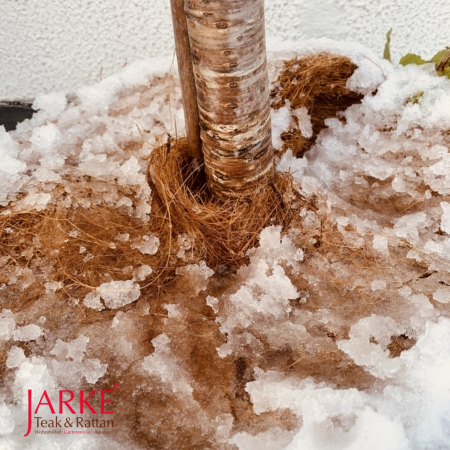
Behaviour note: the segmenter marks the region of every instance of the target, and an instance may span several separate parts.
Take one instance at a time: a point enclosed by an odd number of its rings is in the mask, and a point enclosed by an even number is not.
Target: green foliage
[[[448,50],[449,49],[444,49],[433,56],[433,58],[431,58],[431,62],[434,62],[437,66],[445,56],[447,54]]]
[[[447,76],[450,80],[450,64],[447,63],[444,68],[443,70],[439,70],[437,71],[439,76]]]
[[[407,102],[410,103],[414,104],[418,104],[421,98],[423,97],[424,93],[425,92],[419,92],[419,93],[409,98]]]
[[[447,48],[434,55],[431,59],[427,61],[423,59],[423,58],[416,54],[409,53],[400,59],[399,63],[404,66],[411,64],[421,65],[427,63],[434,63],[435,65],[436,71],[439,76],[447,76],[450,80],[450,48]],[[414,101],[414,96],[411,101],[412,103],[416,103],[419,101]],[[386,55],[386,48],[385,53]]]
[[[424,60],[418,55],[412,53],[408,53],[408,54],[404,56],[400,59],[399,63],[404,66],[411,64],[421,65],[426,63],[426,61]]]
[[[391,62],[392,62],[390,48],[391,36],[392,32],[392,28],[387,32],[386,37],[386,42],[384,50],[383,58]]]
[[[439,76],[446,76],[450,79],[450,50],[448,47],[447,49],[436,54],[432,59],[432,60],[436,65],[436,69]]]
[[[405,66],[410,64],[421,65],[428,63],[434,63],[435,65],[436,71],[439,76],[447,76],[450,80],[450,46],[445,49],[440,51],[431,58],[431,60],[425,60],[417,54],[409,53],[402,57],[399,62],[401,65]],[[391,62],[392,62],[391,57],[390,45],[391,41],[392,28],[386,33],[386,42],[384,50],[383,58]],[[417,103],[423,93],[415,96],[408,100],[412,103]]]

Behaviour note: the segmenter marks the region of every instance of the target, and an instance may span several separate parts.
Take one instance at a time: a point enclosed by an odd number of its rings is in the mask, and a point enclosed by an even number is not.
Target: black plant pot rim
[[[17,125],[27,119],[30,119],[36,111],[32,107],[32,103],[17,101],[0,101],[0,127],[1,125],[5,126],[6,131],[11,131],[15,130]]]

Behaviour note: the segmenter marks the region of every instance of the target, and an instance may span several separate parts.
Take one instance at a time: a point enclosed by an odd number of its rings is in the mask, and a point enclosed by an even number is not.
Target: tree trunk
[[[264,9],[264,0],[186,0],[185,4],[197,92],[204,160],[209,187],[218,197],[238,197],[252,194],[260,190],[274,174],[269,99],[269,88],[265,44]]]
[[[189,155],[198,159],[202,158],[200,134],[199,117],[197,105],[197,96],[194,75],[193,71],[186,16],[184,9],[184,0],[171,0],[172,17],[176,47],[177,59],[183,102],[185,120]]]

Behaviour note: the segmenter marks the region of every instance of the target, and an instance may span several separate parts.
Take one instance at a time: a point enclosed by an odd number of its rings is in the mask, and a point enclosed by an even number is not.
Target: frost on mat
[[[283,262],[295,272],[299,270],[299,264],[303,259],[303,251],[294,247],[288,236],[281,238],[281,227],[269,227],[262,231],[260,238],[260,248],[249,250],[250,264],[239,269],[237,276],[243,281],[238,290],[223,302],[217,320],[221,324],[220,331],[228,336],[227,343],[221,346],[218,350],[220,356],[225,356],[234,351],[240,353],[244,350],[254,353],[262,348],[262,344],[257,337],[260,332],[272,341],[282,343],[283,333],[300,336],[305,330],[301,324],[294,324],[287,320],[292,309],[289,301],[297,299],[299,295],[297,290],[290,280],[281,264]]]
[[[448,337],[450,330],[450,320],[442,319],[436,323],[427,325],[424,335],[419,339],[415,347],[396,359],[396,367],[393,371],[391,361],[386,357],[380,359],[379,366],[391,374],[389,382],[380,384],[375,391],[366,392],[355,389],[335,390],[324,384],[318,384],[310,379],[300,381],[292,377],[286,377],[276,372],[256,370],[256,380],[246,385],[257,414],[275,409],[288,408],[303,419],[303,425],[286,449],[311,449],[332,448],[358,449],[363,448],[374,449],[446,448],[448,443],[450,387],[448,372],[450,368],[450,349]],[[257,448],[257,438],[247,437],[251,444],[240,448]],[[244,442],[245,434],[234,438],[234,442]]]
[[[108,283],[104,283],[86,296],[84,300],[84,305],[90,308],[98,309],[99,311],[105,308],[112,309],[116,309],[126,305],[135,301],[140,297],[140,288],[139,284],[133,282],[133,280],[129,280],[125,281],[113,281]]]
[[[134,243],[129,246],[133,249],[138,249],[141,253],[145,254],[154,255],[158,250],[160,243],[159,238],[153,235],[147,236],[149,235],[143,235],[141,240]]]
[[[196,296],[199,292],[206,289],[207,285],[207,281],[214,273],[214,271],[208,267],[204,261],[200,261],[200,264],[190,264],[184,267],[177,269],[177,274],[185,277],[189,280],[192,285]]]
[[[119,247],[136,250],[136,263],[114,272],[106,266],[96,284],[87,276],[83,283],[92,289],[90,293],[65,297],[68,286],[47,277],[53,268],[38,260],[40,244],[36,237],[19,257],[28,263],[13,270],[10,255],[0,255],[1,278],[0,349],[6,372],[0,394],[0,431],[4,448],[61,448],[61,442],[50,436],[24,438],[27,390],[32,388],[34,405],[41,391],[110,389],[116,381],[122,387],[114,394],[118,431],[114,438],[82,437],[64,442],[65,448],[147,448],[276,449],[445,449],[450,439],[450,309],[450,132],[450,80],[436,77],[431,66],[394,67],[358,45],[321,40],[275,48],[269,59],[270,78],[276,81],[284,59],[327,51],[347,56],[359,67],[348,81],[348,88],[365,96],[362,101],[330,119],[304,158],[295,158],[290,148],[277,159],[277,171],[292,173],[293,187],[306,200],[293,206],[296,220],[286,233],[274,225],[261,231],[259,247],[248,250],[248,262],[235,273],[224,267],[217,274],[203,261],[192,264],[194,238],[182,233],[173,242],[173,255],[184,265],[176,275],[177,290],[162,297],[143,295],[139,284],[159,269],[145,258],[161,253],[163,238],[146,230],[138,234],[131,227],[112,235],[106,244],[111,253]],[[183,132],[183,117],[177,80],[167,76],[168,64],[144,62],[131,65],[118,75],[79,90],[75,98],[59,93],[38,95],[33,106],[40,111],[10,134],[0,127],[0,204],[5,215],[24,210],[44,214],[53,207],[89,209],[101,203],[118,212],[147,223],[151,217],[145,158],[166,133]],[[281,134],[297,123],[304,138],[312,137],[311,111],[288,104],[271,114],[275,149],[282,148]],[[78,240],[86,230],[73,228],[66,237],[87,265],[99,255]],[[34,282],[41,286],[33,301],[15,309],[11,293],[25,296]],[[4,236],[14,235],[14,227],[7,227]],[[93,195],[79,195],[82,188]]]
[[[77,339],[67,342],[57,339],[56,345],[46,345],[45,341],[33,337],[41,347],[46,349],[41,356],[26,356],[24,350],[16,345],[12,345],[7,354],[6,365],[10,374],[14,374],[11,385],[2,391],[2,401],[0,405],[0,422],[2,426],[0,432],[2,447],[10,449],[51,447],[56,449],[63,448],[86,448],[94,443],[92,436],[68,436],[64,443],[56,441],[52,435],[37,436],[30,434],[27,440],[24,436],[28,426],[27,419],[28,415],[27,391],[32,390],[32,405],[37,405],[45,388],[57,409],[58,389],[67,389],[76,391],[76,387],[84,388],[95,385],[106,373],[108,365],[101,363],[99,359],[86,357],[87,345],[90,339],[82,334]],[[50,412],[48,407],[41,407],[38,414],[44,420],[54,420],[54,416]],[[108,445],[108,440],[101,436],[96,438],[96,445]],[[71,415],[60,414],[59,417],[63,423]],[[109,445],[113,448],[119,448],[112,440]],[[5,401],[9,396],[13,397],[6,403]]]
[[[147,221],[150,213],[150,200],[151,190],[146,182],[145,165],[141,156],[147,156],[159,135],[171,130],[171,120],[166,100],[167,88],[164,83],[153,83],[154,78],[165,74],[168,61],[160,60],[159,67],[145,62],[134,62],[121,73],[106,79],[96,85],[80,88],[74,100],[68,101],[64,93],[40,94],[36,98],[32,107],[39,111],[30,119],[18,125],[16,130],[8,133],[0,126],[0,154],[2,161],[0,172],[0,204],[5,206],[20,193],[28,194],[16,205],[16,209],[43,210],[51,204],[62,204],[69,206],[77,201],[71,178],[85,177],[97,180],[97,201],[101,200],[110,206],[121,209],[130,215]],[[178,129],[183,130],[184,122],[180,100],[174,103]],[[60,198],[59,188],[65,189],[70,195]],[[144,91],[149,84],[153,86]]]
[[[390,270],[370,275],[356,265],[351,271],[338,261],[316,261],[319,272],[310,272],[310,268],[303,266],[302,274],[317,290],[325,287],[320,278],[336,273],[348,293],[361,290],[363,300],[370,291],[385,305],[377,313],[353,320],[346,337],[337,341],[337,347],[376,381],[369,390],[337,389],[326,383],[286,376],[283,371],[255,369],[255,381],[247,383],[247,389],[257,414],[289,409],[302,420],[297,432],[282,430],[277,427],[259,434],[240,432],[230,440],[241,449],[259,449],[267,445],[286,449],[360,448],[377,449],[446,448],[450,438],[450,423],[448,419],[450,392],[448,381],[450,373],[449,330],[448,311],[440,307],[450,301],[449,281],[450,243],[448,230],[450,174],[448,170],[450,116],[449,112],[450,82],[435,76],[431,66],[392,69],[381,64],[377,67],[382,77],[359,104],[351,106],[337,118],[328,119],[313,148],[301,159],[294,158],[289,149],[279,160],[277,169],[292,173],[301,193],[306,196],[318,193],[324,200],[324,209],[349,248],[375,252]],[[270,329],[276,329],[276,337],[292,350],[302,340],[308,349],[293,365],[301,362],[315,346],[307,311],[302,316],[294,314],[276,325],[271,322],[272,309],[262,317],[252,314],[242,330],[227,326],[228,342],[218,350],[226,348],[241,355],[254,353],[274,343]],[[313,312],[317,326],[338,330],[343,321],[328,310]],[[276,135],[289,130],[294,112],[287,109],[278,110],[274,116]],[[222,308],[217,316],[222,326],[245,319],[245,313],[223,315]],[[347,83],[355,90],[364,90],[364,74],[360,69]],[[309,229],[320,229],[314,223],[315,211],[301,211],[302,223]],[[232,295],[224,301],[207,302],[213,307],[231,308],[235,299]],[[296,340],[283,331],[294,323],[298,326]],[[246,295],[246,305],[265,293],[258,290],[258,296]],[[340,289],[340,282],[336,282],[335,293]],[[400,260],[399,249],[406,249]],[[307,262],[311,266],[314,258],[309,257]],[[284,289],[287,305],[288,287]],[[301,324],[306,326],[301,335]],[[390,297],[396,304],[386,301]]]

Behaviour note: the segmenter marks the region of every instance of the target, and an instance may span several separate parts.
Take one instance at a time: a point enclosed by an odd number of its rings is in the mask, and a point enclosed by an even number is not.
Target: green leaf
[[[386,37],[386,42],[384,50],[383,58],[391,62],[392,62],[391,57],[390,46],[391,38],[392,28],[387,32]]]
[[[447,76],[450,80],[450,64],[447,64],[444,69],[443,72],[443,76]]]
[[[431,58],[431,62],[434,62],[437,66],[445,56],[447,54],[448,50],[446,49],[444,49],[433,56],[433,58]]]
[[[408,54],[404,56],[400,59],[399,63],[404,66],[411,64],[421,65],[426,63],[426,61],[424,60],[418,55],[412,53],[408,53]]]
[[[450,49],[448,48],[444,50],[437,53],[432,59],[432,60],[435,64],[436,68],[436,70],[439,76],[446,76],[450,79]]]
[[[410,103],[414,104],[418,104],[419,103],[421,98],[423,97],[424,93],[425,92],[419,92],[419,93],[409,98],[407,102]]]

